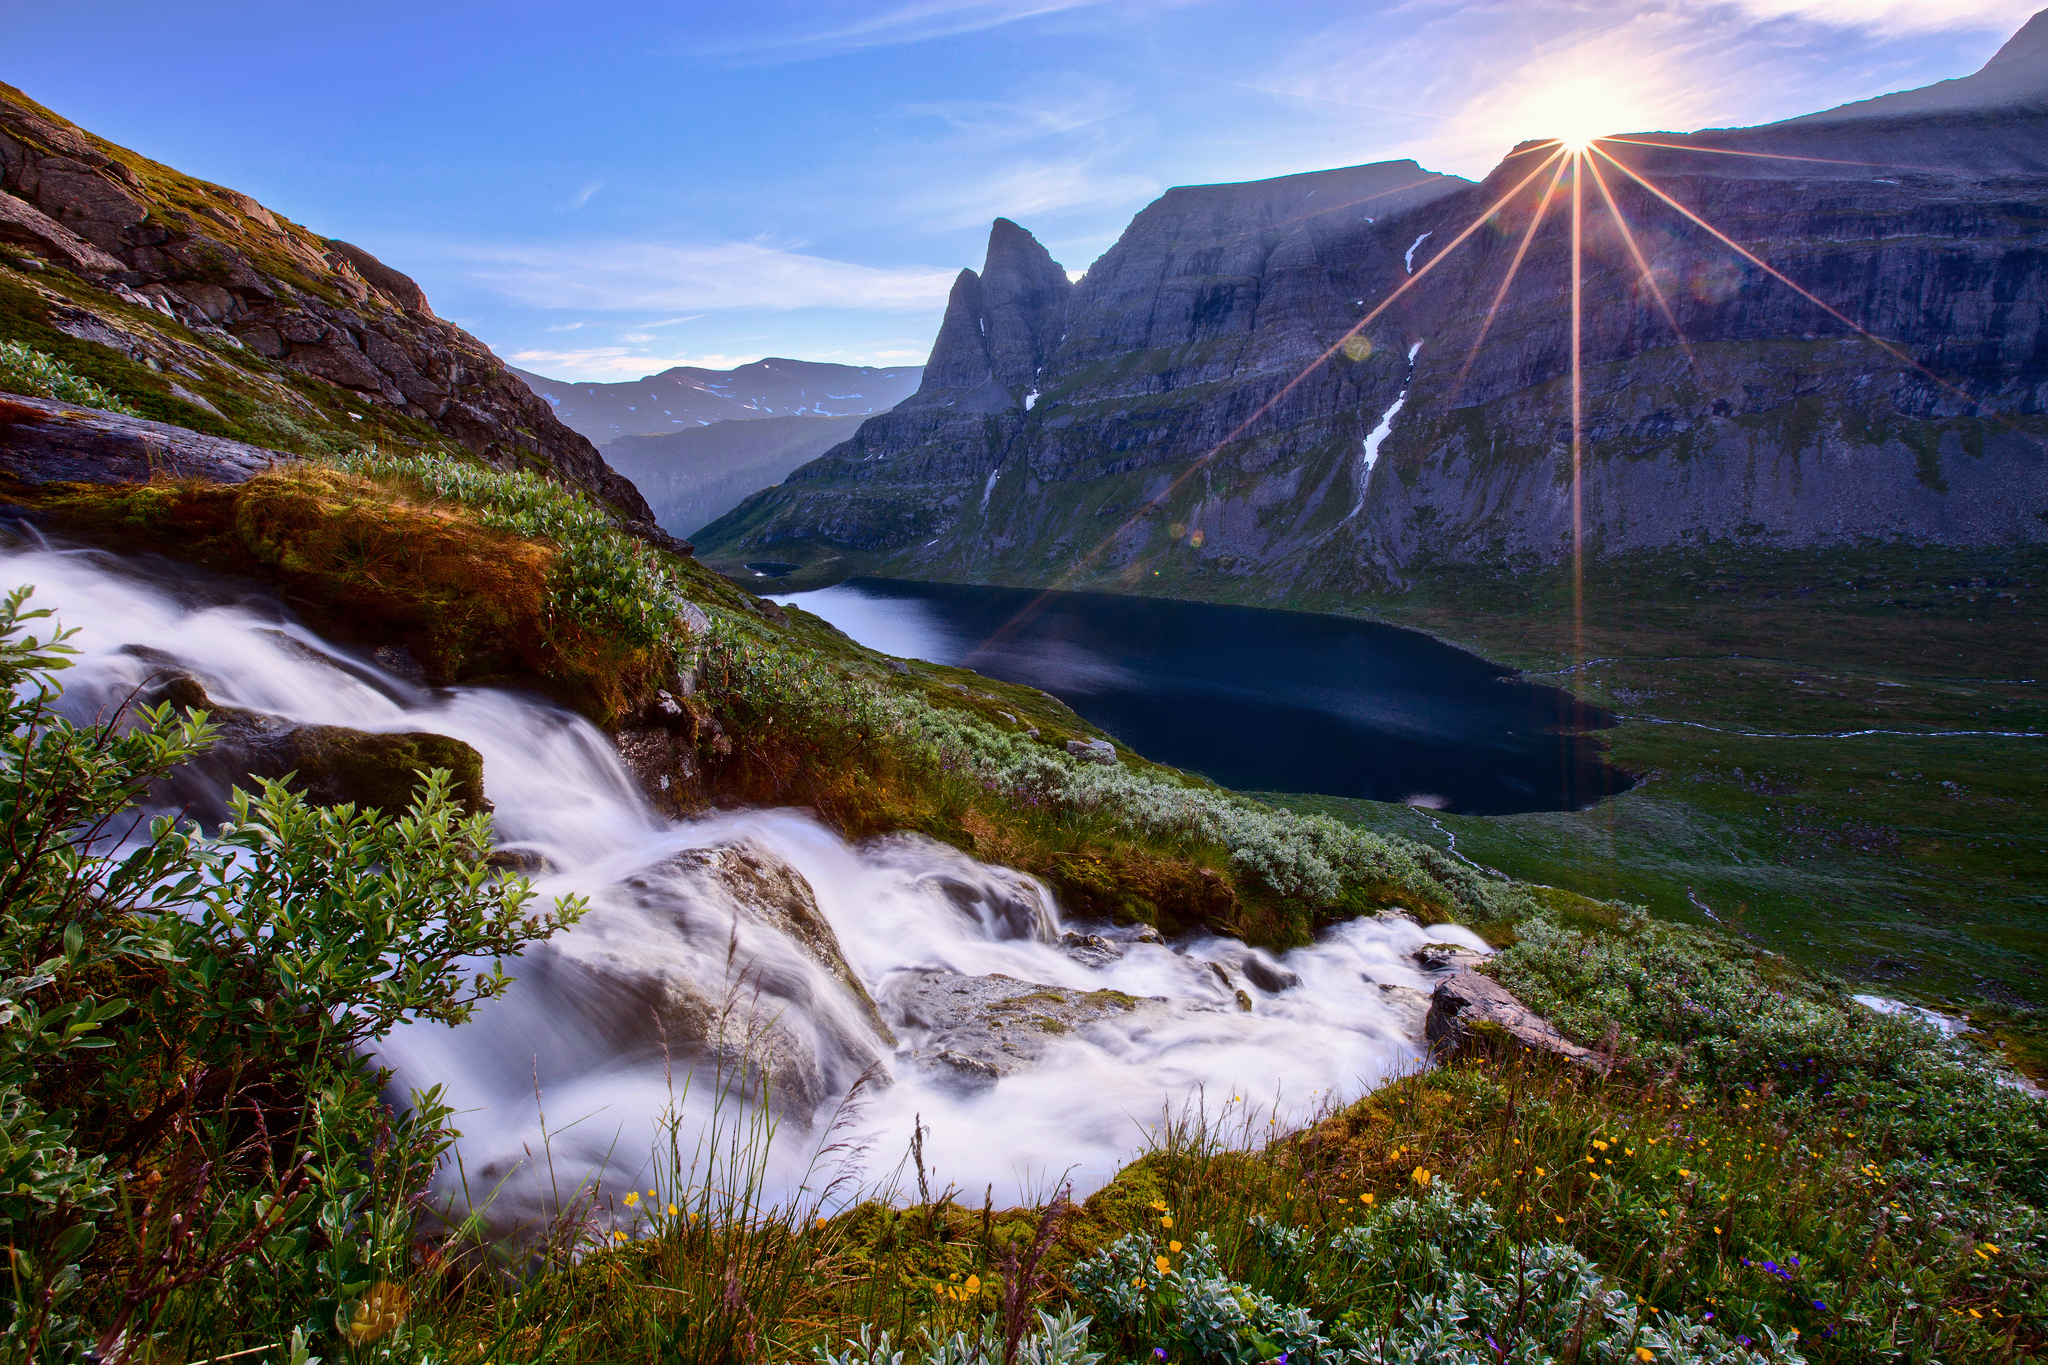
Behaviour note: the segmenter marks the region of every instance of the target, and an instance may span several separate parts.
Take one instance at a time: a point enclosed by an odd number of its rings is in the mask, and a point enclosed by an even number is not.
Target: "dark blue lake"
[[[856,579],[830,588],[778,598],[821,616],[860,642],[891,654],[960,666],[1053,693],[1090,721],[1152,759],[1203,774],[1228,787],[1357,797],[1481,815],[1580,808],[1631,786],[1631,778],[1607,765],[1593,731],[1614,724],[1613,717],[1557,688],[1520,682],[1512,671],[1416,632],[1334,616],[1114,595]]]

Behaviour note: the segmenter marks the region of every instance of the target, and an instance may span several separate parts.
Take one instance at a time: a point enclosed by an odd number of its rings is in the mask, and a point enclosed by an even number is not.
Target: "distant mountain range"
[[[609,383],[573,383],[513,369],[535,393],[548,402],[561,422],[601,445],[623,435],[671,432],[719,421],[798,416],[855,416],[885,411],[918,389],[923,367],[875,368],[767,357],[726,371],[684,366],[632,381]]]
[[[1973,76],[1759,128],[1640,135],[1604,143],[1603,184],[1584,184],[1583,445],[1573,450],[1572,220],[1567,204],[1536,218],[1542,184],[1509,194],[1549,153],[1526,143],[1479,185],[1396,161],[1244,184],[1173,189],[1147,208],[1075,285],[1023,227],[997,220],[983,271],[961,273],[917,394],[698,534],[699,555],[721,568],[768,557],[804,566],[792,587],[863,572],[928,579],[1131,589],[1243,601],[1312,601],[1412,583],[1440,562],[1512,571],[1569,557],[1722,542],[1785,547],[1881,540],[1960,545],[2048,539],[2048,11]],[[1612,225],[1609,193],[1633,231]]]
[[[750,494],[780,482],[792,471],[852,436],[865,419],[864,415],[834,417],[808,416],[769,417],[746,421],[725,420],[662,435],[630,435],[617,438],[600,448],[608,464],[635,484],[651,506],[658,524],[673,534],[685,537],[731,510]]]

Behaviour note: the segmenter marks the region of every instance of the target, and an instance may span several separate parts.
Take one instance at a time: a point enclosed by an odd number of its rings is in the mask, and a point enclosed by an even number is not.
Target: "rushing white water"
[[[518,984],[458,1029],[419,1024],[398,1030],[379,1050],[401,1093],[440,1083],[459,1113],[461,1180],[529,1212],[587,1180],[622,1189],[645,1185],[665,1114],[681,1114],[684,1144],[711,1115],[714,1063],[732,1060],[742,1035],[774,1063],[780,1124],[768,1178],[784,1190],[802,1178],[843,1096],[864,1072],[871,1078],[850,1129],[871,1139],[878,1174],[894,1164],[920,1116],[934,1181],[1009,1199],[1098,1186],[1143,1143],[1147,1125],[1198,1095],[1212,1112],[1259,1106],[1258,1127],[1308,1112],[1421,1063],[1415,995],[1380,989],[1427,984],[1407,954],[1432,939],[1484,946],[1465,930],[1386,919],[1358,920],[1278,959],[1223,939],[1125,944],[1122,957],[1093,966],[1059,945],[1065,924],[1041,883],[903,834],[851,845],[803,812],[758,809],[675,823],[657,817],[601,732],[538,696],[474,688],[424,689],[314,635],[264,597],[237,598],[219,584],[176,579],[163,564],[19,543],[0,550],[5,584],[35,583],[35,604],[57,608],[81,655],[65,681],[64,710],[90,720],[165,667],[193,673],[216,701],[306,722],[452,735],[479,750],[501,840],[526,854],[542,897],[582,894],[592,907],[583,923],[507,966]],[[1120,992],[1171,1003],[1058,1036],[1040,1064],[976,1091],[922,1057],[927,1032],[906,1015],[903,996],[933,971]],[[808,885],[850,968],[896,1034],[893,1048],[875,1029],[865,1004],[791,921],[761,912],[794,873]],[[752,873],[719,876],[717,849],[741,849]]]

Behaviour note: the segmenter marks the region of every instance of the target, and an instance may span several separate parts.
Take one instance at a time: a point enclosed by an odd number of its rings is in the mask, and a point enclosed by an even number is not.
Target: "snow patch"
[[[999,478],[1000,468],[991,471],[985,484],[983,495],[981,501],[981,509],[985,512],[989,504],[993,489]]]
[[[1023,401],[1024,408],[1027,412],[1031,410],[1040,396],[1039,390],[1034,390],[1026,394]]]
[[[1425,232],[1416,239],[1407,250],[1404,257],[1404,262],[1406,273],[1413,274],[1413,259],[1421,244],[1431,236],[1433,232]]]
[[[1402,390],[1363,441],[1362,466],[1355,504],[1344,520],[1355,518],[1362,509],[1381,445],[1391,432],[1395,420],[1405,403],[1405,399],[1411,383],[1414,362],[1424,343],[1417,341],[1408,350],[1408,371]]]

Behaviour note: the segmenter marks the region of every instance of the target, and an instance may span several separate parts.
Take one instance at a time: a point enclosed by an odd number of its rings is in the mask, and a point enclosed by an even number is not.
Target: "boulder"
[[[452,796],[470,813],[491,808],[484,794],[481,755],[465,742],[429,732],[372,733],[339,726],[298,723],[272,714],[222,705],[210,697],[199,680],[187,672],[168,670],[148,681],[137,695],[137,703],[206,711],[220,729],[215,747],[167,776],[158,800],[187,810],[202,820],[219,821],[228,816],[227,795],[232,786],[252,790],[259,779],[286,780],[316,805],[354,804],[396,814],[409,807],[428,769],[448,769],[453,776]]]
[[[1078,1033],[1101,1021],[1165,1015],[1170,1007],[1164,999],[1135,997],[1111,990],[1089,992],[1000,976],[967,976],[941,972],[912,973],[891,983],[886,995],[905,1027],[923,1034],[910,1056],[911,1063],[950,1072],[970,1088],[980,1088],[1037,1063],[1065,1036]]]
[[[279,462],[297,457],[165,424],[51,400],[9,395],[0,399],[0,473],[27,483],[80,482],[111,484],[143,483],[157,477],[197,478],[219,483],[241,483]]]
[[[1065,747],[1069,754],[1087,761],[1105,765],[1116,765],[1119,761],[1114,745],[1108,740],[1067,740]]]
[[[1504,986],[1490,978],[1461,966],[1437,984],[1431,995],[1423,1031],[1433,1058],[1440,1061],[1461,1053],[1502,1048],[1550,1053],[1604,1075],[1607,1065],[1598,1054],[1569,1040],[1550,1023],[1520,1003]]]
[[[1488,954],[1457,943],[1433,942],[1423,945],[1412,952],[1409,957],[1426,973],[1435,973],[1474,968],[1486,960]]]
[[[545,1075],[588,1074],[657,1063],[669,1069],[677,1089],[760,1098],[786,1119],[808,1125],[824,1105],[844,1095],[863,1075],[874,1076],[894,1041],[851,970],[802,875],[762,847],[740,843],[685,850],[633,874],[597,902],[575,930],[530,949],[520,963],[521,992],[540,996],[537,1016],[554,1020],[537,1064]]]

